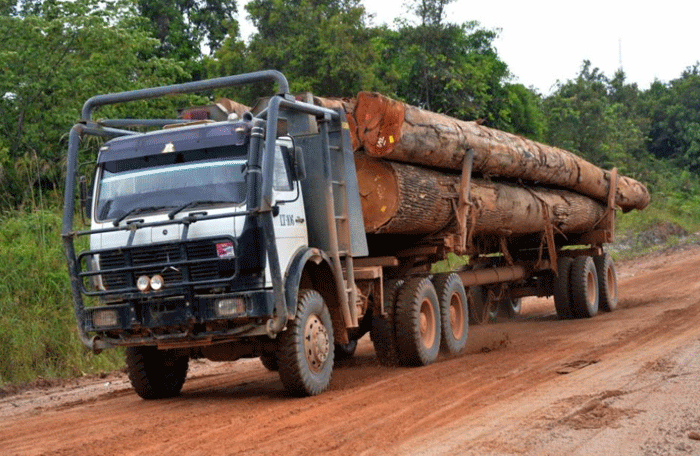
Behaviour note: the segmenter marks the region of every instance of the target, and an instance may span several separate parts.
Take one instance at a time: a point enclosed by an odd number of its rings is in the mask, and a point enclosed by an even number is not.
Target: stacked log
[[[393,100],[379,94],[363,92],[358,95],[354,113],[357,140],[367,155],[431,167],[460,170],[467,149],[474,150],[474,170],[484,175],[521,179],[526,181],[565,188],[606,203],[610,189],[610,173],[565,150],[543,144],[515,135],[479,125],[475,122],[462,121],[443,115],[434,113]],[[618,181],[615,202],[622,210],[643,209],[650,201],[649,193],[642,184],[628,177],[621,177]]]
[[[374,93],[361,92],[356,99],[332,100],[314,97],[314,104],[345,111],[355,150],[355,159],[366,233],[429,234],[455,230],[460,187],[460,174],[467,149],[473,151],[473,169],[483,179],[472,179],[469,188],[470,213],[469,230],[473,236],[490,235],[506,236],[543,232],[551,228],[560,233],[584,233],[594,229],[607,214],[607,204],[611,202],[625,211],[646,208],[651,198],[642,184],[628,177],[618,177],[613,200],[609,202],[613,174],[565,150],[535,142],[519,136],[423,110]]]
[[[460,184],[460,177],[406,164],[381,160],[358,154],[355,160],[366,233],[406,234],[423,234],[441,232],[455,221],[454,201]],[[474,224],[471,228],[474,235],[514,235],[544,232],[547,223],[552,223],[556,230],[563,233],[582,233],[588,231],[603,217],[605,210],[603,205],[585,196],[565,190],[522,186],[479,179],[471,181],[470,191]]]

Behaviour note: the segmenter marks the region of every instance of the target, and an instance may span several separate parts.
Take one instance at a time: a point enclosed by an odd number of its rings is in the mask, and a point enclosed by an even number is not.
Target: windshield
[[[191,208],[200,204],[240,204],[245,201],[246,189],[243,172],[246,160],[239,157],[233,159],[217,159],[160,165],[134,170],[132,166],[110,166],[103,168],[97,193],[96,220],[101,221],[122,217],[131,212],[135,214],[175,208],[191,203]],[[146,208],[139,213],[138,208]]]

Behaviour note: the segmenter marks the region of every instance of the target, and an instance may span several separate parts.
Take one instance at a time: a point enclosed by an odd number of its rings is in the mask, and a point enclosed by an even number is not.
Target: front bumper
[[[274,303],[272,290],[257,290],[235,293],[195,296],[192,300],[181,296],[113,304],[84,308],[82,316],[82,326],[86,332],[97,333],[100,340],[112,346],[147,345],[155,345],[178,342],[184,346],[194,346],[233,339],[237,337],[266,334],[265,323],[273,313]]]

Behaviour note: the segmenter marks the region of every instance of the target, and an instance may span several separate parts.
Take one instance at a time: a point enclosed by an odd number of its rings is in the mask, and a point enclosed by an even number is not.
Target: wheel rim
[[[612,267],[608,267],[606,271],[607,281],[607,292],[609,297],[609,301],[611,302],[615,301],[617,297],[616,276],[614,271]]]
[[[589,306],[593,306],[596,300],[596,281],[597,279],[595,275],[592,271],[588,271],[586,280],[587,282],[586,290],[586,294],[587,302]]]
[[[310,369],[315,373],[320,372],[324,363],[328,357],[330,350],[330,342],[327,329],[323,325],[319,316],[315,314],[311,314],[308,319],[305,326],[304,337],[304,351]]]
[[[464,331],[464,314],[465,316],[464,308],[464,304],[460,296],[456,292],[452,296],[450,301],[449,314],[451,330],[453,338],[458,340],[462,338]]]
[[[433,306],[430,299],[425,298],[421,304],[419,320],[421,340],[425,347],[432,347],[435,341],[436,333],[435,325],[436,321]]]

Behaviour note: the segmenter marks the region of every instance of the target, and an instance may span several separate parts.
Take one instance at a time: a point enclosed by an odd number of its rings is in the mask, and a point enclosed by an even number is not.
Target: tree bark
[[[449,174],[396,162],[391,162],[356,154],[356,165],[366,233],[419,234],[437,233],[455,224],[455,210],[460,180],[457,174]],[[469,218],[474,235],[494,234],[507,236],[543,232],[548,220],[558,230],[564,233],[582,233],[592,230],[605,214],[605,206],[588,197],[565,190],[522,186],[477,179],[471,181],[470,193],[473,213]]]
[[[535,183],[566,188],[603,202],[607,202],[610,186],[611,173],[598,167],[568,151],[536,142],[516,135],[423,110],[388,98],[380,94],[361,92],[358,96],[354,112],[357,128],[358,142],[368,155],[404,162],[445,169],[460,170],[466,149],[472,148],[474,152],[474,171],[484,175],[517,178]],[[619,177],[616,192],[615,203],[625,211],[645,208],[650,201],[650,195],[644,185],[629,177]]]
[[[313,102],[315,105],[331,109],[341,109],[345,112],[349,130],[350,130],[353,150],[357,150],[361,145],[359,142],[357,131],[357,125],[354,116],[354,111],[356,104],[356,99],[352,98],[326,98],[315,96],[313,96]]]

